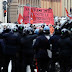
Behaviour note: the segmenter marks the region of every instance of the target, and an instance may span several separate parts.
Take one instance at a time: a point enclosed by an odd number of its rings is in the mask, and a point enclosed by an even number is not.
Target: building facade
[[[11,11],[10,16],[11,14],[10,18],[11,16],[11,22],[13,22],[17,21],[17,19],[20,12],[23,17],[24,6],[36,7],[41,8],[46,8],[44,9],[52,8],[53,10],[53,15],[56,16],[66,16],[65,8],[65,6],[70,14],[70,8],[72,8],[72,0],[12,0],[11,4],[10,13]]]
[[[70,14],[70,8],[72,8],[72,0],[62,0],[62,16],[66,16],[65,8],[67,8],[67,9]]]
[[[13,0],[10,2],[9,0],[8,5],[8,22],[16,22],[18,17],[18,0]]]
[[[22,12],[23,12],[24,6],[26,6],[28,3],[32,7],[46,8],[47,10],[48,8],[52,8],[53,9],[53,14],[54,14],[54,16],[65,16],[66,15],[65,8],[65,6],[70,14],[70,9],[72,7],[72,0],[18,0],[18,3],[19,3],[19,12],[23,14]],[[22,11],[22,12],[21,12]]]

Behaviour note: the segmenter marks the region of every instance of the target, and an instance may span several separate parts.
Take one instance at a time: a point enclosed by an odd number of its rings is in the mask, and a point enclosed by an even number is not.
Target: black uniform
[[[52,60],[51,65],[52,63],[51,72],[53,72],[54,71],[55,72],[55,67],[55,63],[58,62],[59,53],[58,42],[58,40],[62,37],[58,34],[54,34],[50,39],[50,43],[52,44]]]
[[[60,60],[59,58],[61,67],[61,72],[67,72],[69,71],[65,71],[70,67],[72,68],[72,59],[71,61],[72,57],[72,40],[69,36],[65,37],[65,36],[61,38],[58,43],[59,43],[58,46],[59,44],[60,52],[60,58],[59,56]]]
[[[2,39],[0,39],[0,72],[2,71],[1,68],[2,67],[4,67],[5,63],[5,55],[3,54],[3,50],[5,47],[4,40]]]
[[[8,65],[11,58],[12,60],[12,71],[14,72],[18,72],[15,70],[17,70],[16,66],[17,68],[16,63],[17,65],[16,60],[16,55],[20,47],[20,38],[19,33],[15,32],[15,33],[10,32],[8,33],[3,33],[3,39],[5,44],[5,48],[3,49],[3,53],[5,56],[5,68],[4,66],[5,69],[3,70],[6,70],[3,72],[7,72],[6,71],[9,72],[8,71],[7,68],[8,70]]]
[[[31,65],[33,61],[34,54],[33,47],[32,48],[33,40],[38,36],[36,35],[28,35],[21,38],[21,51],[22,55],[21,56],[23,57],[20,57],[22,61],[21,60],[22,64],[22,69],[20,70],[23,70],[19,72],[26,72],[26,69],[27,65]],[[33,71],[33,68],[30,69]]]
[[[33,47],[35,51],[35,57],[37,60],[38,64],[40,68],[38,69],[42,69],[43,72],[46,70],[47,70],[48,63],[49,59],[47,49],[51,49],[50,48],[49,40],[44,36],[46,35],[42,34],[36,38],[36,41]]]

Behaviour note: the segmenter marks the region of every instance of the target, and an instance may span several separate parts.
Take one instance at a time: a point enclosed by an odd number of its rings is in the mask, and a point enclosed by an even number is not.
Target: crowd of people
[[[44,25],[42,24],[41,26],[37,27],[34,25],[30,24],[30,26],[28,27],[23,26],[25,25],[19,25],[18,27],[17,23],[12,29],[10,26],[3,25],[5,26],[0,26],[0,67],[0,72],[8,72],[8,66],[11,59],[12,61],[12,71],[10,72],[26,72],[26,68],[28,64],[29,66],[30,64],[31,72],[34,72],[34,69],[37,69],[37,72],[59,72],[59,71],[62,72],[67,72],[71,71],[72,67],[72,28],[68,27],[70,28],[70,30],[65,27],[66,28],[61,28],[60,25],[54,25],[54,26],[50,24],[48,25]],[[56,70],[59,68],[55,66],[58,65],[60,66],[58,71]],[[72,23],[72,22],[70,23],[71,25]],[[1,69],[2,68],[3,66],[3,69]],[[58,63],[60,64],[57,64]]]

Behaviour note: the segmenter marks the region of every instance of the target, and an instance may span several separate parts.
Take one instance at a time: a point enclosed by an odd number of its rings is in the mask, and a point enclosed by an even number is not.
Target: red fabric
[[[65,9],[66,13],[69,18],[72,19],[72,17],[70,17],[68,12],[66,8]]]
[[[26,22],[25,24],[27,24]]]
[[[26,23],[30,23],[31,20],[33,20],[33,24],[42,23],[46,23],[47,25],[51,24],[54,25],[54,20],[53,13],[52,9],[39,8],[33,7],[24,6],[23,18],[23,22]],[[31,8],[31,13],[30,11]],[[30,19],[29,20],[29,18],[30,18]]]
[[[22,24],[23,22],[23,18],[21,14],[19,14],[18,21],[19,24]]]
[[[33,20],[32,21],[31,19],[30,24],[33,24]]]
[[[38,66],[36,66],[37,72],[38,72]]]
[[[37,72],[38,72],[37,60],[38,59],[34,59],[36,60],[36,66]]]
[[[67,15],[67,17],[69,13],[68,12],[66,8],[65,9]]]
[[[36,18],[34,14],[32,8],[31,10],[31,17],[33,20],[34,22],[36,19]]]

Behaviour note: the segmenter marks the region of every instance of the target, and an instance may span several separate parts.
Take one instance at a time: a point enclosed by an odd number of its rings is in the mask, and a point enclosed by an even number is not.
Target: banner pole
[[[31,17],[30,18],[31,12],[31,0],[30,0],[30,4],[29,13],[29,23],[30,25],[30,21]]]

